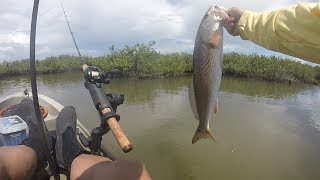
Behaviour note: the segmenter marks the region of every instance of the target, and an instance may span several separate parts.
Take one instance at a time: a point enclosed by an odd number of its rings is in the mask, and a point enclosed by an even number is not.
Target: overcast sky
[[[251,0],[242,0],[240,1],[230,0],[134,0],[134,1],[128,0],[62,0],[78,45],[82,54],[90,56],[98,56],[108,53],[111,45],[121,48],[125,45],[133,45],[137,43],[146,43],[150,41],[156,41],[156,49],[164,53],[171,52],[192,52],[197,29],[204,13],[210,5],[217,4],[228,8],[235,6],[254,11],[263,11],[291,5],[295,5],[298,1],[294,0],[281,0],[273,1]],[[1,0],[0,13],[0,62],[4,60],[15,60],[29,57],[29,38],[31,17],[33,0]],[[76,51],[67,27],[60,4],[61,0],[40,0],[37,29],[36,54],[37,59],[62,54],[67,54],[76,55]],[[250,42],[244,41],[237,37],[231,37],[225,30],[224,39],[224,52],[234,51],[242,53],[254,53],[279,56],[281,54],[265,50]]]

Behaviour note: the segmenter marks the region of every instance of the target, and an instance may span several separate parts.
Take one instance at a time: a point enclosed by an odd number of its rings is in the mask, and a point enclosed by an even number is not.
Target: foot
[[[56,136],[57,136],[55,148],[57,161],[60,167],[64,169],[69,169],[71,166],[72,161],[78,156],[84,152],[83,148],[82,147],[78,142],[76,136],[76,119],[77,121],[76,113],[74,107],[68,106],[64,108],[63,108],[61,112],[59,114],[56,121]]]

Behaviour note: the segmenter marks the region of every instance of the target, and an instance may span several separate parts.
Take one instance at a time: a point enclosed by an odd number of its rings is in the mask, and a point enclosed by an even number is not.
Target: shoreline
[[[119,50],[111,49],[111,53],[103,56],[95,57],[84,57],[86,64],[99,67],[104,72],[113,69],[118,69],[123,73],[123,77],[129,77],[145,79],[153,79],[162,78],[183,76],[192,72],[192,54],[188,53],[178,53],[162,54],[156,51],[153,47],[154,44],[151,43],[147,44],[139,44],[132,46],[128,46]],[[320,84],[320,66],[312,66],[291,60],[273,56],[266,56],[254,54],[247,55],[232,52],[224,54],[223,67],[223,74],[232,76],[259,79],[278,82],[293,83],[299,82],[311,84]],[[79,57],[67,55],[59,55],[61,56],[49,57],[42,60],[37,60],[36,65],[37,73],[42,74],[51,74],[67,72],[81,72],[81,61]],[[29,59],[23,59],[16,61],[5,61],[0,64],[0,77],[6,77],[22,75],[29,75]]]

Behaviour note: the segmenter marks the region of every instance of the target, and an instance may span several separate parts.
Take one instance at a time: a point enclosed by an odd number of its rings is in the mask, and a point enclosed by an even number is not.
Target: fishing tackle
[[[94,104],[99,113],[101,122],[100,127],[93,129],[91,134],[91,138],[88,139],[83,136],[79,134],[81,142],[85,146],[90,148],[93,154],[99,154],[101,150],[101,144],[102,136],[110,130],[112,131],[122,150],[126,153],[132,151],[133,147],[118,123],[120,116],[116,112],[117,106],[123,103],[124,99],[124,95],[117,93],[106,93],[103,91],[102,84],[110,84],[109,74],[110,76],[117,75],[121,73],[120,71],[115,69],[107,72],[103,72],[98,68],[94,66],[90,66],[86,65],[81,54],[75,39],[68,20],[63,6],[61,1],[61,4],[70,33],[72,35],[73,41],[77,50],[78,54],[81,59],[83,64],[82,67],[84,75],[85,81],[85,87],[89,90],[92,100]]]
[[[49,143],[47,142],[48,136],[47,132],[46,134],[45,132],[46,128],[39,106],[37,87],[36,77],[35,60],[35,47],[36,29],[37,17],[39,4],[39,0],[34,0],[34,1],[31,24],[30,41],[30,74],[31,82],[32,94],[35,112],[37,123],[38,126],[42,126],[38,129],[40,130],[40,134],[42,146],[45,153],[46,158],[49,164],[49,168],[50,168],[53,175],[54,179],[59,180],[60,178],[56,164],[54,161],[54,157],[50,155],[53,153],[49,151]]]
[[[113,70],[106,72],[102,72],[99,68],[92,66],[87,66],[84,61],[74,37],[62,3],[61,4],[68,26],[69,30],[81,61],[85,79],[85,86],[89,91],[94,104],[99,113],[101,119],[101,123],[99,127],[93,129],[91,133],[91,137],[87,138],[80,133],[78,133],[80,141],[84,146],[89,148],[91,154],[106,156],[112,160],[116,159],[105,149],[101,148],[101,144],[102,136],[110,130],[112,131],[121,148],[125,152],[129,152],[133,149],[132,145],[129,141],[118,123],[120,116],[116,112],[117,107],[124,102],[124,95],[117,93],[106,93],[103,91],[102,84],[109,84],[110,80],[108,77],[119,73],[118,70]],[[53,176],[57,180],[61,179],[59,173],[63,173],[67,175],[69,174],[63,170],[59,169],[54,156],[53,145],[47,142],[49,134],[43,119],[39,105],[36,77],[35,60],[35,48],[36,28],[39,0],[34,0],[33,10],[31,23],[30,42],[30,73],[32,94],[36,118],[40,131],[41,143],[45,153],[46,159],[49,163],[49,167]]]

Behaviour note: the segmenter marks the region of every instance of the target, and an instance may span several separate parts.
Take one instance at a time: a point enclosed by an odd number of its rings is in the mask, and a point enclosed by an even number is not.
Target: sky
[[[297,4],[298,0],[279,0],[275,1],[249,0],[236,1],[232,0],[143,0],[129,1],[131,0],[62,0],[65,9],[72,29],[78,45],[82,54],[89,56],[99,56],[109,53],[109,49],[113,44],[117,48],[121,48],[125,45],[133,45],[139,43],[147,43],[151,41],[156,41],[155,48],[162,53],[179,52],[188,52],[192,53],[196,32],[202,17],[210,5],[218,4],[226,8],[234,7],[254,11],[265,11]],[[1,0],[0,13],[0,62],[4,60],[17,60],[29,57],[29,38],[31,17],[33,0]],[[36,45],[36,58],[41,59],[50,56],[54,56],[64,54],[77,55],[77,53],[67,26],[61,6],[61,0],[40,0],[37,28]],[[255,53],[259,54],[289,57],[281,54],[266,50],[250,42],[241,40],[241,38],[230,36],[225,30],[224,37],[224,52]],[[316,2],[316,0],[305,0],[311,2]]]

